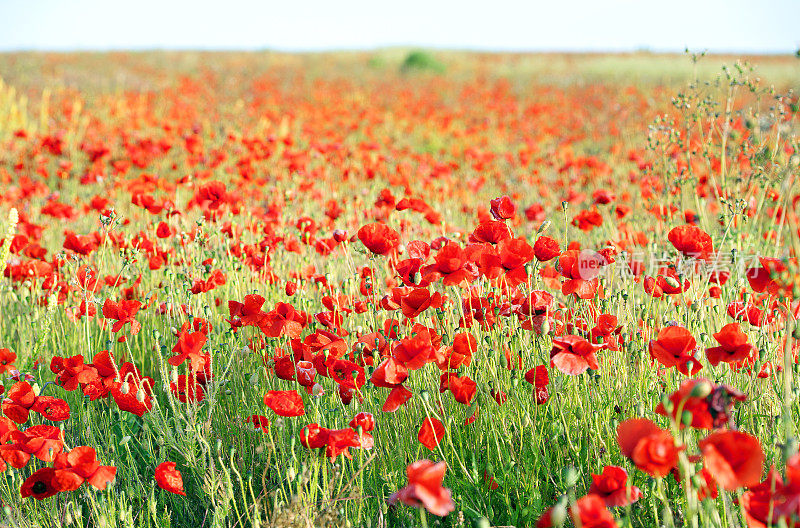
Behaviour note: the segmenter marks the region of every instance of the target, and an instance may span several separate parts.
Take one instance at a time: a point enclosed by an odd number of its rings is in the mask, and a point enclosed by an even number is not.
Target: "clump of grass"
[[[422,50],[416,50],[410,52],[404,59],[400,69],[402,73],[415,72],[421,72],[444,73],[446,69],[444,65],[430,53]]]

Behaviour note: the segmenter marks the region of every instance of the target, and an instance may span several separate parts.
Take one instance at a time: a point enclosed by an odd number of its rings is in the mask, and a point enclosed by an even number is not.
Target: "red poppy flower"
[[[599,287],[598,276],[602,267],[607,264],[606,259],[599,253],[591,251],[582,251],[570,249],[558,256],[556,268],[559,274],[566,278],[562,285],[562,294],[567,295],[573,294],[580,299],[591,299],[596,295]]]
[[[617,524],[612,514],[608,511],[602,498],[594,494],[589,494],[577,500],[574,505],[570,508],[569,513],[575,526],[579,526],[587,528],[617,528]],[[536,523],[536,528],[550,528],[563,525],[563,523],[556,525],[552,518],[553,508],[546,510]]]
[[[665,477],[677,463],[679,450],[675,446],[674,440],[669,431],[663,430],[648,419],[640,418],[627,420],[619,424],[617,428],[617,440],[622,454],[633,461],[637,468],[655,477]]]
[[[516,206],[509,197],[504,195],[504,196],[491,200],[490,203],[491,207],[490,212],[495,219],[500,220],[505,220],[513,218],[516,214]]]
[[[26,422],[30,411],[36,400],[36,396],[31,385],[25,381],[19,381],[13,385],[6,395],[6,399],[3,404],[2,408],[5,415],[15,422],[21,424]]]
[[[194,402],[200,402],[204,400],[204,393],[203,386],[199,384],[195,377],[191,375],[179,375],[176,383],[170,383],[170,389],[174,397],[176,397],[181,403]]]
[[[468,242],[475,244],[480,243],[497,244],[502,241],[511,237],[512,233],[508,226],[503,221],[495,220],[487,220],[479,223],[473,232],[468,236]]]
[[[189,358],[192,371],[195,372],[202,370],[207,360],[206,356],[200,353],[207,340],[206,336],[202,331],[190,333],[181,333],[178,341],[171,351],[177,355],[168,359],[168,363],[173,366],[179,366]]]
[[[326,437],[326,449],[325,453],[327,457],[332,458],[342,454],[347,458],[353,458],[348,449],[361,447],[361,439],[355,430],[349,428],[335,430],[328,430]]]
[[[541,262],[547,262],[557,257],[561,251],[558,242],[553,238],[546,236],[540,236],[536,241],[533,248],[536,259]]]
[[[437,418],[431,417],[427,417],[424,421],[418,432],[418,438],[419,442],[429,449],[433,451],[444,437],[445,433],[445,429],[442,423]]]
[[[70,418],[70,408],[67,402],[62,399],[49,396],[38,396],[31,410],[40,414],[49,421],[64,421]]]
[[[50,467],[46,467],[38,470],[25,480],[21,486],[20,493],[23,498],[31,497],[40,500],[53,496],[62,491],[63,487],[58,471]]]
[[[416,370],[435,359],[435,352],[429,336],[422,334],[417,335],[403,339],[395,348],[394,353],[394,357],[402,364],[409,369]]]
[[[245,423],[251,423],[255,429],[261,429],[264,433],[268,433],[268,428],[270,423],[268,417],[261,415],[254,415],[249,416],[245,419]]]
[[[428,288],[414,288],[400,298],[400,307],[405,317],[412,319],[416,317],[429,308],[438,308],[442,306],[442,297],[440,293],[436,292],[431,294]]]
[[[575,335],[566,335],[568,336],[558,337],[553,339],[553,344],[550,355],[551,361],[551,365],[557,368],[562,372],[566,374],[575,375],[581,374],[590,368],[596,371],[599,367],[595,353],[602,348],[602,345],[594,345],[590,343],[583,338]]]
[[[408,378],[409,374],[408,368],[395,358],[391,357],[384,360],[377,366],[370,379],[371,383],[377,387],[393,388],[398,387]]]
[[[477,391],[477,383],[468,376],[458,376],[454,375],[449,378],[448,386],[456,401],[465,405],[469,405],[475,396]]]
[[[183,480],[181,474],[176,468],[176,463],[167,461],[160,464],[156,468],[154,476],[157,483],[161,488],[173,493],[185,496]]]
[[[141,328],[141,324],[134,319],[138,311],[142,305],[141,301],[131,300],[126,300],[115,302],[110,299],[106,299],[102,309],[103,316],[107,319],[117,320],[112,327],[112,331],[116,333],[126,324],[130,322],[130,331],[132,335],[136,335]]]
[[[263,315],[258,323],[259,328],[266,336],[275,338],[285,336],[292,338],[296,338],[300,336],[307,322],[309,316],[305,313],[297,310],[291,304],[278,302],[273,310]]]
[[[759,257],[761,267],[757,268],[748,268],[746,275],[751,288],[758,293],[766,292],[773,296],[777,296],[782,293],[787,297],[794,298],[791,285],[791,281],[782,280],[782,276],[789,276],[789,268],[785,262],[777,258]]]
[[[118,468],[111,466],[101,466],[96,457],[96,452],[94,448],[86,446],[78,446],[66,453],[60,453],[56,456],[53,467],[59,471],[59,479],[65,491],[76,489],[85,481],[97,489],[104,490],[110,482],[114,480]]]
[[[693,355],[696,345],[695,339],[686,328],[679,326],[670,326],[662,329],[659,333],[656,340],[651,340],[649,344],[649,351],[652,358],[657,360],[667,368],[677,367],[679,371],[687,375],[694,375],[703,367]]]
[[[6,348],[0,348],[0,375],[10,370],[14,370],[14,363],[17,357],[15,353]]]
[[[699,441],[698,445],[703,454],[705,466],[709,472],[722,488],[728,491],[732,491],[738,488],[754,486],[760,482],[765,455],[758,439],[746,433],[737,431],[722,431],[713,433]]]
[[[429,513],[440,516],[444,516],[456,509],[452,501],[450,490],[442,487],[446,466],[445,462],[434,463],[429,460],[420,460],[410,464],[407,468],[408,485],[390,496],[389,503],[401,502],[407,505],[415,507],[423,506]]]
[[[700,429],[709,429],[722,427],[729,424],[731,409],[735,402],[745,400],[746,396],[734,388],[723,385],[718,386],[703,378],[685,380],[678,390],[669,396],[669,400],[672,404],[671,412],[667,413],[663,403],[659,403],[655,410],[662,415],[669,416],[682,427],[686,425],[681,418],[687,414],[692,417],[689,426]]]
[[[570,514],[575,525],[585,528],[616,528],[617,524],[611,512],[607,510],[604,500],[600,496],[589,494],[577,500],[572,508],[570,508]]]
[[[706,348],[706,355],[711,365],[716,367],[720,362],[733,363],[743,361],[756,351],[755,345],[748,343],[748,336],[741,329],[739,323],[731,323],[722,327],[722,330],[712,335],[721,346]]]
[[[601,498],[607,507],[613,507],[626,506],[635,502],[643,496],[641,492],[636,486],[627,486],[628,476],[626,469],[617,466],[605,466],[600,475],[592,474],[592,484],[586,494],[594,494]]]
[[[243,303],[235,301],[228,301],[229,312],[231,318],[229,321],[232,327],[236,328],[240,326],[259,326],[261,320],[265,314],[261,309],[265,301],[264,297],[254,294],[245,296]]]
[[[90,365],[84,364],[84,359],[82,355],[77,355],[69,358],[63,358],[56,355],[51,361],[50,368],[51,372],[57,374],[56,380],[65,390],[70,391],[76,390],[79,385],[90,383],[98,377],[97,370]]]
[[[541,405],[547,402],[549,398],[548,388],[549,380],[549,374],[545,365],[539,365],[527,371],[525,375],[525,380],[534,386],[535,396],[537,404]]]
[[[119,368],[119,374],[122,381],[110,391],[117,405],[123,410],[141,417],[151,409],[153,405],[151,391],[154,384],[153,380],[150,376],[143,377],[137,368],[131,362],[126,362]]]
[[[455,369],[462,365],[470,366],[473,354],[477,349],[477,340],[472,334],[465,332],[455,334],[452,347],[442,347],[436,353],[437,364],[442,370],[451,369]]]
[[[286,417],[300,416],[305,414],[303,401],[300,395],[295,391],[282,391],[270,390],[264,397],[264,403],[278,415]]]
[[[322,427],[315,423],[312,423],[302,428],[299,435],[301,445],[310,449],[316,449],[324,447],[327,445],[328,437],[330,430]]]
[[[365,432],[369,432],[373,430],[375,426],[375,421],[374,417],[371,413],[365,412],[358,412],[348,424],[351,428],[356,429],[359,427]]]
[[[772,314],[761,309],[750,302],[745,303],[737,301],[730,303],[727,307],[727,314],[738,321],[745,321],[753,326],[760,327],[771,322],[773,318]]]
[[[789,485],[789,493],[784,492],[785,485],[780,474],[771,468],[763,482],[750,487],[743,493],[739,501],[744,512],[748,528],[764,528],[781,525],[780,520],[785,521],[786,525],[795,528],[791,521],[797,517],[797,482]]]
[[[668,234],[668,239],[678,251],[688,257],[702,259],[707,259],[714,251],[711,237],[701,229],[692,225],[683,225],[673,228]]]
[[[422,273],[426,280],[433,282],[441,277],[443,286],[457,286],[472,282],[479,276],[477,267],[475,263],[470,261],[467,254],[464,249],[454,242],[449,242],[437,252],[434,258],[434,263],[422,268]]]
[[[393,388],[391,391],[382,407],[382,412],[394,412],[411,399],[413,395],[410,390],[409,390],[401,385]]]
[[[63,449],[64,441],[63,434],[59,428],[46,425],[30,426],[26,431],[12,430],[6,436],[7,443],[0,445],[0,456],[12,466],[18,469],[25,467],[32,456],[46,462],[52,462],[59,451]]]
[[[385,224],[378,222],[374,222],[363,226],[358,231],[357,236],[367,249],[373,253],[379,255],[384,255],[392,251],[399,246],[399,234]]]

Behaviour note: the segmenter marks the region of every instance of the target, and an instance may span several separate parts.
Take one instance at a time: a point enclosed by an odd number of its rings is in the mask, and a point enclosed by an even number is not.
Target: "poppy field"
[[[0,54],[0,525],[12,527],[481,527],[800,527],[800,324],[800,218],[799,61],[794,58],[542,56],[443,53],[435,58],[363,53],[312,55],[185,53]]]

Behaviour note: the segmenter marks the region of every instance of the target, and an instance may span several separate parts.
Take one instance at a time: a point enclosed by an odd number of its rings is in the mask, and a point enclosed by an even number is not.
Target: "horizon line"
[[[25,53],[42,53],[59,54],[82,53],[149,53],[188,52],[211,53],[261,53],[270,52],[301,55],[340,53],[376,53],[386,51],[413,50],[452,53],[516,54],[525,54],[609,55],[649,54],[658,55],[681,55],[693,53],[715,56],[724,55],[737,55],[771,57],[791,56],[800,57],[800,49],[786,50],[706,49],[700,50],[669,48],[651,48],[647,47],[591,49],[567,48],[540,48],[464,47],[406,44],[392,44],[371,47],[311,48],[234,46],[211,47],[195,46],[167,46],[95,47],[84,46],[56,48],[19,46],[6,48],[0,47],[0,54]]]

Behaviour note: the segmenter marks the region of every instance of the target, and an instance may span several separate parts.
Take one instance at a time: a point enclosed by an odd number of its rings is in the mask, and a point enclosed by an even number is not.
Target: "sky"
[[[307,51],[373,49],[393,46],[498,51],[683,51],[686,47],[693,51],[748,53],[794,53],[800,46],[800,0],[425,0],[263,0],[134,0],[0,0],[0,51],[33,50],[109,50],[182,49]]]

